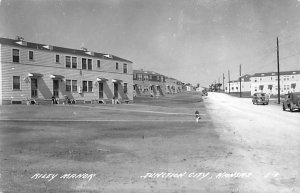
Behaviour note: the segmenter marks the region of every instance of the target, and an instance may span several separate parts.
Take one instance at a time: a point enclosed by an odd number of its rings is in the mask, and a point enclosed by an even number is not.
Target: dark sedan
[[[285,97],[284,101],[283,102],[283,110],[289,109],[291,112],[295,110],[296,109],[300,110],[300,92],[297,92],[293,93],[288,93]]]
[[[253,94],[252,103],[258,105],[256,104],[261,104],[265,105],[264,104],[268,105],[269,101],[269,99],[268,95],[265,94],[267,93],[255,93],[254,96]]]

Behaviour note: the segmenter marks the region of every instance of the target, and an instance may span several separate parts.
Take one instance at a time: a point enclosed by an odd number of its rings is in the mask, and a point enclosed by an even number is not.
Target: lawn
[[[194,119],[193,113],[198,110],[203,114],[207,113],[199,95],[183,94],[161,98],[138,98],[133,104],[111,105],[70,105],[46,106],[38,105],[34,106],[14,105],[1,107],[1,124],[0,128],[1,150],[0,154],[1,164],[1,192],[60,192],[172,192],[177,191],[182,192],[201,191],[205,192],[210,185],[187,179],[144,179],[140,177],[150,172],[173,172],[215,170],[215,168],[209,168],[210,162],[226,155],[226,148],[214,130],[214,125],[206,114],[198,125]],[[73,177],[63,178],[64,174],[76,174],[78,178]],[[83,179],[84,174],[95,175],[91,178]],[[51,180],[49,173],[58,175]],[[39,174],[48,174],[36,179]]]

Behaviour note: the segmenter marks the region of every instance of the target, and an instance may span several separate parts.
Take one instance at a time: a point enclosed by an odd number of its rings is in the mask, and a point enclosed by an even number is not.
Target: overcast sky
[[[238,78],[239,64],[242,64],[242,74],[249,73],[276,71],[276,37],[279,36],[281,63],[282,70],[300,70],[300,1],[296,0],[96,0],[54,0],[50,1],[42,0],[0,0],[0,36],[13,38],[17,35],[24,37],[28,41],[72,48],[79,48],[84,46],[93,51],[112,54],[133,61],[134,69],[152,70],[178,79],[184,82],[197,83],[206,86],[222,77],[223,72],[227,80],[227,71],[230,70],[232,79]]]

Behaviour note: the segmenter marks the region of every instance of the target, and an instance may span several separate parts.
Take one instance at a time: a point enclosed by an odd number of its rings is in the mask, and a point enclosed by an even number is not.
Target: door
[[[118,83],[114,83],[114,95],[115,99],[118,99]]]
[[[99,99],[103,99],[103,82],[99,82]]]
[[[31,81],[31,98],[37,98],[38,97],[37,90],[38,87],[37,80],[36,78],[32,78]]]
[[[59,97],[59,80],[53,80],[53,96],[57,98]]]

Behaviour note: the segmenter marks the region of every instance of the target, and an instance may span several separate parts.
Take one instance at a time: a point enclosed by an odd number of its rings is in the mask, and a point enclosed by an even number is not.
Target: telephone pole
[[[228,77],[229,89],[229,95],[230,93],[230,71],[228,69]]]
[[[240,85],[240,90],[239,88],[240,92],[240,99],[242,97],[241,88],[241,63],[240,66],[239,70],[240,74],[240,79],[239,77]]]
[[[279,49],[278,36],[277,39],[277,68],[278,78],[277,76],[278,80],[278,104],[280,104],[280,76],[279,61]]]
[[[223,75],[223,79],[222,77],[223,83],[223,91],[225,94],[224,85],[224,81],[225,77],[224,76],[224,72]]]

